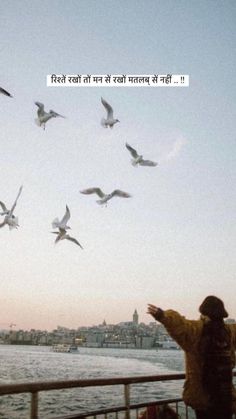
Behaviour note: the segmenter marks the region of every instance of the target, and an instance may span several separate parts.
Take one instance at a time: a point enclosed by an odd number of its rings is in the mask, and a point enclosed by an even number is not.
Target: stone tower
[[[136,308],[133,315],[133,323],[137,325],[138,325],[138,314]]]

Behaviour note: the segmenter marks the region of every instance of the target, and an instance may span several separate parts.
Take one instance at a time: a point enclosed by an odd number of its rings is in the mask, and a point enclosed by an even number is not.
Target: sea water
[[[184,353],[180,350],[146,350],[102,348],[79,348],[78,353],[58,353],[52,352],[50,347],[38,346],[0,345],[0,384],[11,384],[40,381],[106,378],[180,373],[184,371]],[[39,393],[39,417],[44,419],[56,416],[68,415],[76,412],[83,413],[90,410],[124,405],[124,386],[107,386],[105,387],[81,388],[42,392]],[[131,403],[139,403],[169,398],[181,397],[183,381],[173,381],[172,382],[135,384],[131,386]],[[24,394],[0,397],[0,419],[29,419],[30,403],[30,394]]]

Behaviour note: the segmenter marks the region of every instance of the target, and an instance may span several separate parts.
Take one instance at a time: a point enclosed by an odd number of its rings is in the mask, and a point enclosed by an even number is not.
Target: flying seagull
[[[108,128],[108,125],[111,128],[113,128],[114,124],[118,123],[116,122],[121,122],[117,119],[114,119],[113,114],[113,109],[110,104],[107,103],[101,96],[101,101],[105,108],[107,112],[107,118],[102,118],[101,123],[102,126],[106,128]]]
[[[0,93],[1,93],[7,96],[12,98],[13,97],[9,92],[4,89],[0,87]]]
[[[109,194],[105,194],[100,188],[96,187],[92,188],[89,188],[79,192],[87,195],[90,194],[96,193],[101,199],[96,201],[99,205],[106,204],[107,206],[107,202],[112,198],[115,196],[121,197],[123,198],[127,198],[131,197],[131,195],[127,193],[117,189],[112,192]]]
[[[52,118],[60,117],[65,118],[65,116],[59,114],[51,110],[49,112],[45,112],[44,108],[44,104],[43,104],[39,102],[35,102],[35,106],[36,104],[38,106],[38,110],[37,112],[38,118],[35,119],[36,124],[39,126],[43,126],[44,131],[46,122]]]
[[[50,232],[53,234],[57,234],[56,241],[55,239],[55,244],[62,240],[66,239],[70,241],[71,241],[79,246],[82,250],[83,248],[79,242],[74,238],[72,237],[68,234],[67,233],[65,229],[59,227],[59,231],[57,232]]]
[[[133,166],[137,166],[137,165],[153,167],[158,165],[158,163],[148,160],[144,160],[142,155],[139,155],[135,149],[131,147],[128,143],[126,143],[126,147],[130,152],[133,158],[131,161],[131,162]]]
[[[66,212],[60,222],[58,218],[55,218],[52,223],[52,228],[56,229],[57,228],[64,230],[70,229],[72,228],[68,226],[67,223],[70,218],[70,211],[67,205],[66,206]]]
[[[83,249],[83,248],[79,242],[74,238],[69,235],[66,230],[70,229],[70,228],[67,224],[67,223],[70,218],[70,211],[67,205],[66,206],[66,211],[61,221],[57,218],[52,222],[52,227],[57,229],[58,227],[58,231],[54,232],[50,232],[53,234],[57,234],[56,241],[55,239],[55,244],[62,240],[66,239],[72,241]]]
[[[0,205],[2,208],[3,212],[0,213],[1,216],[5,215],[4,220],[0,225],[0,228],[7,224],[8,225],[10,230],[19,226],[18,221],[18,217],[15,217],[15,215],[13,213],[17,203],[19,197],[22,191],[23,186],[22,185],[19,189],[16,199],[10,210],[7,209],[6,205],[2,202],[0,200]]]

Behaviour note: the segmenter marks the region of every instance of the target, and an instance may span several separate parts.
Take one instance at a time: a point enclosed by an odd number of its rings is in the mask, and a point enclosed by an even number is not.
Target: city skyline
[[[129,317],[130,307],[137,307],[141,322],[148,323],[147,304],[152,303],[165,309],[172,308],[193,319],[199,317],[198,308],[206,295],[215,294],[223,300],[230,317],[236,318],[235,295],[235,177],[235,87],[233,83],[236,5],[233,1],[223,2],[153,1],[117,1],[53,0],[44,7],[28,0],[22,2],[1,0],[1,67],[0,86],[10,92],[13,98],[0,94],[1,120],[1,163],[0,200],[8,207],[12,204],[21,185],[23,189],[14,213],[19,217],[19,228],[9,231],[7,225],[0,229],[1,279],[0,285],[1,323],[14,324],[23,329],[51,329],[55,324],[86,325],[109,319],[112,324]],[[117,88],[113,87],[89,88],[60,88],[46,87],[47,74],[78,74],[189,74],[189,87],[179,88]],[[81,243],[83,250],[66,239],[54,245],[51,222],[57,217],[62,219],[67,204],[71,213],[69,234]],[[107,193],[119,188],[133,196],[128,199],[113,198],[105,208],[96,203],[96,196],[85,196],[79,191],[97,186]],[[37,109],[35,102],[44,103],[46,111],[51,109],[67,118],[54,118],[46,123],[45,130],[35,124]],[[133,167],[126,143],[143,154],[145,158],[158,162],[156,167]],[[105,115],[101,97],[113,106],[115,116],[120,120],[112,129],[101,126],[101,120]]]
[[[9,324],[7,328],[0,327],[0,332],[5,332],[14,331],[16,332],[21,330],[29,332],[33,330],[43,332],[47,332],[49,333],[59,329],[72,330],[79,331],[77,330],[84,329],[88,329],[110,327],[123,325],[134,322],[127,320],[122,322],[116,323],[109,323],[104,324],[104,321],[98,324],[93,324],[85,326],[81,325],[77,327],[74,328],[69,326],[58,325],[51,329],[52,330],[44,329],[33,329],[35,328],[27,329],[18,329],[16,324],[13,330]],[[149,320],[151,321],[146,323],[142,322],[138,323],[139,327],[143,325],[149,327],[149,326],[153,326],[154,323],[158,329],[158,327],[164,328],[163,327],[160,323],[155,321],[156,320]],[[225,323],[231,324],[236,322],[234,318],[230,318],[225,320]]]
[[[109,320],[107,323],[106,319],[103,319],[100,323],[91,325],[88,325],[88,327],[93,327],[107,326],[123,324],[123,323],[143,324],[142,322],[140,323],[139,320],[139,316],[136,309],[135,308],[133,315],[130,317],[132,317],[132,321],[131,318],[128,320],[124,320],[116,324],[109,323]],[[0,331],[7,330],[17,330],[17,324],[13,323],[8,324],[6,323],[0,323]],[[59,328],[73,329],[68,326],[64,325],[56,325],[52,330]],[[155,322],[155,320],[149,320],[151,321],[147,324]],[[82,325],[77,327],[80,328],[87,327]],[[3,326],[7,326],[5,330]]]

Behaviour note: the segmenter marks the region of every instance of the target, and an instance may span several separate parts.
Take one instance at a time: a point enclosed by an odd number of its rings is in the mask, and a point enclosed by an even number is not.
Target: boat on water
[[[54,344],[51,349],[53,352],[68,353],[74,353],[78,352],[78,349],[76,345],[70,344]]]
[[[171,339],[167,340],[166,340],[158,343],[158,349],[167,349],[180,350],[180,346],[173,340],[169,340]]]

